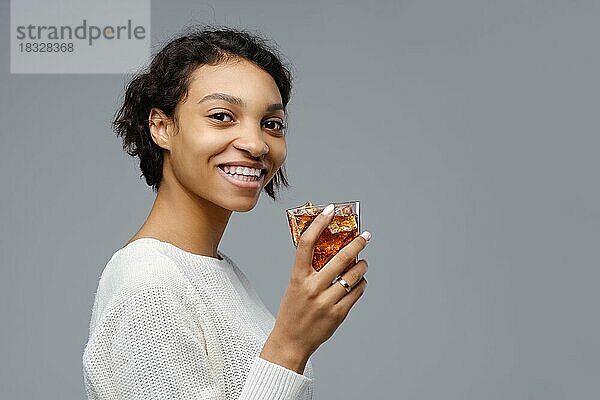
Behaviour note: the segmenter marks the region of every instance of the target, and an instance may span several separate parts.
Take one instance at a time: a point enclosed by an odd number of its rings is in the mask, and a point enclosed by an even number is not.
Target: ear
[[[158,146],[164,149],[171,150],[171,145],[170,141],[173,128],[173,123],[172,119],[168,117],[159,109],[155,108],[150,110],[148,121],[150,133],[153,140]]]

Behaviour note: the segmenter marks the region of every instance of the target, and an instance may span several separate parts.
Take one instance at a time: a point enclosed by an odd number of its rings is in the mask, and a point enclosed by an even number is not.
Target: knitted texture
[[[312,399],[314,388],[313,366],[309,360],[302,375],[259,357],[263,346],[274,325],[275,318],[265,306],[244,274],[231,259],[219,251],[220,259],[190,253],[171,244],[152,238],[140,238],[114,253],[104,269],[99,281],[91,317],[88,341],[83,354],[83,378],[88,399],[109,400],[174,399],[262,399]]]

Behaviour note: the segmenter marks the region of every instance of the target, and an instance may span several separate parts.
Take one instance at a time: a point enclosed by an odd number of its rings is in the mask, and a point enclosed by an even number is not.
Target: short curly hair
[[[291,95],[292,77],[290,70],[284,64],[277,50],[258,34],[231,28],[202,28],[192,27],[165,45],[153,58],[149,66],[135,75],[126,86],[123,103],[115,115],[112,125],[118,137],[122,138],[122,148],[131,156],[139,156],[142,175],[154,192],[158,191],[162,179],[163,151],[151,138],[148,119],[151,108],[158,108],[168,117],[174,117],[176,105],[187,96],[192,73],[201,65],[217,65],[233,58],[243,58],[253,63],[271,75],[280,91],[283,107],[287,106]],[[263,190],[276,201],[280,186],[290,187],[283,164],[276,174]]]

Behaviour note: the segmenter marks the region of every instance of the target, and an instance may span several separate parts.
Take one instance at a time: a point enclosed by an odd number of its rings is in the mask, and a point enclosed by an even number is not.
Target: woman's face
[[[255,206],[263,188],[274,176],[285,160],[287,151],[283,129],[285,118],[280,92],[274,80],[269,74],[245,59],[236,59],[229,62],[214,66],[201,66],[192,75],[187,96],[176,108],[177,128],[171,124],[166,127],[168,142],[160,146],[169,150],[165,155],[165,165],[172,170],[169,175],[176,181],[168,183],[179,185],[184,191],[195,195],[225,209],[242,212],[250,210]]]

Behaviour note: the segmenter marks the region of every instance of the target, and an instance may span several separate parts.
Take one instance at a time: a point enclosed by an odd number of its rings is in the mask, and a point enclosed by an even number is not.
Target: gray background
[[[314,356],[318,399],[599,399],[600,353],[599,291],[600,205],[598,146],[600,4],[596,1],[451,1],[305,2],[293,5],[275,1],[219,2],[184,1],[152,3],[152,40],[155,47],[190,22],[208,22],[257,29],[275,40],[294,66],[296,83],[290,118],[288,169],[293,187],[278,204],[263,197],[254,211],[233,216],[220,248],[240,264],[274,314],[287,282],[294,255],[283,210],[306,201],[362,200],[363,227],[373,232],[372,242],[362,255],[370,262],[368,291],[335,334]],[[5,399],[79,399],[84,396],[81,363],[97,279],[109,258],[143,223],[155,196],[139,177],[137,161],[124,154],[109,126],[127,77],[122,75],[9,75],[9,5],[5,0],[0,6],[0,22],[4,33],[0,42],[1,191],[0,388]]]

